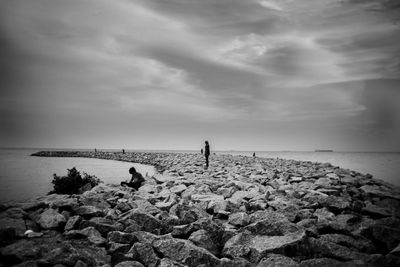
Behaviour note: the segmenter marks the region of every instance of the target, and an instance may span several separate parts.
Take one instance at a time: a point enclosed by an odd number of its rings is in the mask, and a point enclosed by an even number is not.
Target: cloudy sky
[[[313,150],[317,148],[351,151],[400,151],[400,9],[397,0],[133,0],[0,0],[0,146],[13,147],[44,147],[158,149],[199,149],[205,140],[209,140],[213,149],[226,150]]]

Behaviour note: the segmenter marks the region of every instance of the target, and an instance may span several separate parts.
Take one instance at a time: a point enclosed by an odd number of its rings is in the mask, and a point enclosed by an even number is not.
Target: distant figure
[[[141,187],[142,184],[145,180],[141,174],[135,171],[137,170],[133,167],[132,166],[129,170],[129,172],[132,176],[131,180],[128,182],[121,182],[121,186],[126,186],[131,187],[137,190]]]
[[[253,154],[254,159],[256,156],[255,151]]]
[[[125,150],[123,149],[122,148],[122,153],[125,154]]]
[[[96,154],[97,150],[95,147],[95,152]]]
[[[203,154],[203,149],[201,149],[201,154]]]
[[[206,161],[206,167],[207,169],[209,165],[209,161],[210,149],[208,141],[205,141],[205,148],[204,153]]]

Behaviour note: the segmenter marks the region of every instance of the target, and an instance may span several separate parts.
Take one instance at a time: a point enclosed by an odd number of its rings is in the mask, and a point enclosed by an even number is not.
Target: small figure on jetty
[[[254,151],[253,153],[253,157],[255,158],[256,157],[256,153]]]
[[[208,141],[205,141],[205,148],[204,153],[206,161],[206,167],[207,169],[209,165],[209,161],[210,149]]]
[[[122,149],[122,153],[125,154],[125,149]]]
[[[95,147],[95,152],[96,154],[97,150]]]
[[[129,172],[132,176],[131,180],[128,182],[121,182],[121,186],[126,186],[131,187],[137,190],[141,187],[142,184],[145,180],[143,176],[139,172],[138,173],[134,167],[131,167],[129,170]]]
[[[201,154],[203,154],[203,149],[201,149]]]

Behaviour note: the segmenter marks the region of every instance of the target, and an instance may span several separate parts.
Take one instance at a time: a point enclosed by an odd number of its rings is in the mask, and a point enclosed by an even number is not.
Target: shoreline
[[[210,169],[204,169],[204,157],[199,153],[104,152],[77,151],[42,151],[31,155],[47,157],[79,157],[105,159],[132,162],[154,166],[159,173],[146,179],[145,184],[137,191],[124,187],[102,184],[80,195],[49,195],[28,202],[0,207],[1,263],[5,265],[33,262],[39,264],[74,266],[79,263],[91,266],[182,266],[261,266],[280,262],[284,266],[356,266],[395,266],[400,264],[400,191],[396,186],[357,172],[336,167],[326,163],[218,154],[210,156]],[[31,235],[23,235],[27,229],[34,231]]]

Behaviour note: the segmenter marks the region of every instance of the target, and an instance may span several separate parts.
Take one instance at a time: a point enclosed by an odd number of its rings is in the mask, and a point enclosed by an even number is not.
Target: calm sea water
[[[101,180],[106,183],[114,184],[118,184],[122,181],[130,179],[129,168],[134,166],[139,173],[153,175],[156,170],[151,166],[115,161],[96,159],[76,158],[33,157],[29,155],[39,150],[0,149],[0,202],[6,202],[12,200],[25,200],[44,195],[53,189],[51,183],[54,173],[60,176],[67,174],[67,170],[75,166],[81,173],[85,172],[92,175],[96,175]]]
[[[124,180],[128,180],[130,177],[128,170],[133,165],[136,169],[143,174],[153,175],[155,171],[153,167],[145,165],[114,161],[96,159],[78,158],[58,158],[32,157],[29,155],[39,150],[23,149],[0,149],[0,202],[4,202],[12,200],[23,200],[30,199],[34,197],[44,195],[52,189],[51,181],[55,172],[58,175],[66,175],[68,169],[75,167],[81,172],[85,172],[96,176],[106,183],[117,184]],[[336,166],[353,170],[363,173],[371,173],[375,178],[384,180],[393,184],[400,186],[400,153],[362,153],[338,152],[256,152],[256,156],[263,157],[281,158],[317,162],[329,162]],[[216,153],[225,153],[237,155],[246,155],[251,156],[253,152],[245,151],[220,151]]]

